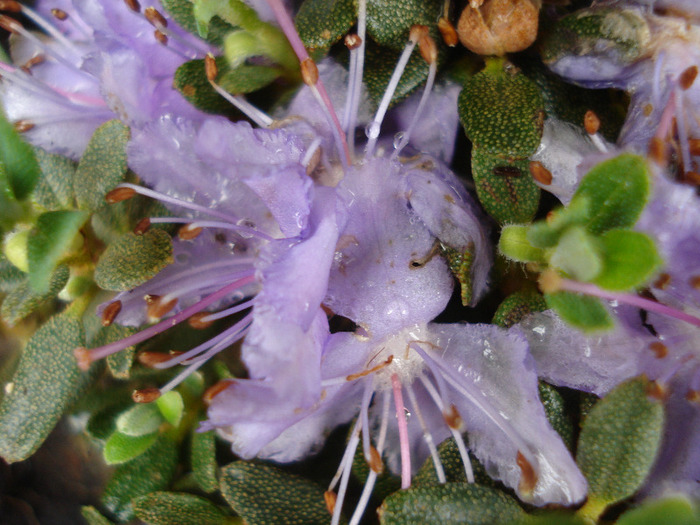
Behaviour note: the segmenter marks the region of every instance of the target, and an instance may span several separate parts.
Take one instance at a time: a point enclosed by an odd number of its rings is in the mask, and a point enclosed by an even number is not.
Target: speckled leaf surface
[[[28,280],[24,280],[5,296],[2,305],[1,313],[4,321],[10,325],[13,325],[33,312],[43,304],[57,295],[66,284],[69,277],[69,267],[61,265],[56,269],[50,279],[46,292],[41,293],[35,291],[30,285]]]
[[[349,31],[356,19],[356,10],[353,0],[305,0],[300,7],[295,19],[295,24],[304,45],[308,50],[324,49],[330,47]]]
[[[73,183],[76,167],[76,163],[69,159],[61,156],[48,153],[37,147],[35,152],[41,173],[33,193],[36,203],[48,210],[66,209],[72,205],[73,197]]]
[[[428,26],[431,30],[433,38],[437,38],[436,25],[444,7],[444,2],[440,0],[367,0],[367,32],[380,45],[390,47],[396,50],[402,50],[406,44],[411,26],[419,24]]]
[[[150,525],[222,525],[233,521],[221,509],[208,500],[191,494],[168,492],[155,492],[138,498],[134,502],[134,512],[137,517]]]
[[[0,180],[4,183],[0,186],[3,194],[8,189],[10,194],[6,197],[24,200],[33,189],[40,175],[40,170],[32,147],[22,139],[20,135],[14,128],[13,124],[8,121],[4,114],[0,112]],[[8,188],[4,187],[6,183]]]
[[[214,431],[202,432],[197,432],[195,428],[191,435],[191,455],[190,457],[193,476],[198,485],[205,492],[210,493],[218,490],[217,470],[218,466],[216,461],[215,450],[215,436]]]

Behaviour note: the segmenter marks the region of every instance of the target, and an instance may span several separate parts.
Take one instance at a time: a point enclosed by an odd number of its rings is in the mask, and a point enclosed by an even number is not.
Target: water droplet
[[[403,149],[406,145],[408,141],[408,137],[407,137],[405,132],[402,131],[395,134],[393,141],[393,147],[398,150]]]

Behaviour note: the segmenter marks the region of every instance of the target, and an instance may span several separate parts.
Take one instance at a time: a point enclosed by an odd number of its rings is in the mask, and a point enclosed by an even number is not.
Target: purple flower
[[[22,12],[46,32],[49,37],[26,30],[17,22],[4,18],[13,31],[11,46],[13,64],[0,64],[3,71],[2,102],[7,116],[26,136],[29,141],[51,152],[59,153],[75,159],[80,157],[94,130],[108,119],[120,118],[131,126],[140,127],[161,115],[171,112],[186,118],[202,118],[202,114],[186,102],[172,86],[175,70],[186,60],[203,56],[211,48],[163,17],[156,9],[158,2],[146,1],[140,11],[133,11],[123,1],[64,1],[59,3],[39,1],[35,11],[22,5]]]

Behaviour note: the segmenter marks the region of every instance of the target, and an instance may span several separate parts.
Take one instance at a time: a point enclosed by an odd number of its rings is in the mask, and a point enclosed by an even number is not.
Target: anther
[[[684,90],[688,90],[693,84],[698,74],[698,67],[694,65],[689,67],[682,72],[679,77],[679,83],[680,87]]]
[[[519,450],[516,457],[516,462],[521,471],[521,477],[519,483],[519,491],[520,491],[526,494],[531,494],[537,483],[537,475],[532,465]]]
[[[390,355],[385,362],[378,365],[370,369],[357,373],[346,376],[346,381],[350,382],[370,374],[378,371],[389,365],[393,360],[394,356]]]
[[[138,354],[137,360],[143,365],[149,368],[153,368],[157,365],[168,361],[182,354],[182,352],[171,352],[169,353],[145,351]]]
[[[429,64],[435,64],[437,61],[437,46],[435,42],[429,34],[425,34],[419,41],[418,45],[420,54],[425,61]]]
[[[667,163],[667,145],[662,139],[657,137],[653,137],[649,144],[649,149],[648,153],[650,158],[660,166],[665,166]]]
[[[178,300],[177,298],[173,298],[166,301],[163,300],[163,297],[148,295],[146,301],[148,303],[147,310],[148,317],[152,319],[160,319],[174,309],[177,304]]]
[[[463,421],[461,415],[455,405],[451,404],[449,408],[443,413],[443,417],[447,425],[452,429],[457,430],[461,430],[463,427]]]
[[[167,27],[167,20],[163,16],[156,8],[152,7],[145,8],[144,14],[149,23],[158,29]]]
[[[345,46],[350,50],[354,50],[361,46],[362,40],[359,35],[352,33],[354,34],[349,34],[345,36],[344,42]]]
[[[333,491],[326,491],[324,494],[324,498],[327,509],[329,514],[333,515],[337,499],[337,494]]]
[[[74,350],[73,353],[77,361],[78,368],[83,371],[87,371],[89,368],[93,360],[89,350],[84,347],[79,347]]]
[[[214,321],[212,320],[206,320],[206,318],[210,316],[210,312],[198,312],[190,317],[188,320],[188,323],[192,328],[202,330],[200,329],[205,329],[212,325]]]
[[[307,58],[301,62],[300,67],[301,71],[302,79],[304,83],[310,86],[314,86],[318,81],[319,76],[318,69],[314,61],[310,58]]]
[[[590,135],[595,135],[600,128],[601,123],[599,118],[593,111],[589,110],[585,114],[583,119],[585,131]]]
[[[135,196],[137,192],[134,189],[126,187],[117,187],[109,192],[105,195],[105,199],[107,203],[112,204],[127,200]]]
[[[698,404],[700,404],[700,391],[692,389],[686,393],[685,399],[690,402]]]
[[[534,180],[544,185],[550,185],[552,182],[552,174],[541,162],[537,161],[531,161],[529,164],[529,169],[530,173]]]
[[[686,171],[683,175],[682,183],[683,182],[690,185],[696,186],[700,186],[700,172],[692,171]]]
[[[18,120],[13,123],[13,127],[16,131],[20,133],[24,133],[29,131],[35,127],[35,124],[27,120]]]
[[[688,142],[689,150],[692,156],[700,156],[700,139],[689,139]]]
[[[106,306],[102,313],[102,325],[106,327],[111,325],[116,317],[120,312],[122,308],[122,303],[118,300],[112,302]]]
[[[663,290],[669,285],[671,281],[671,277],[670,275],[666,273],[662,273],[653,284],[653,287],[659,289]]]
[[[205,62],[205,72],[208,82],[215,82],[218,75],[218,68],[215,57],[211,53],[207,53],[204,60]]]
[[[187,224],[183,226],[178,230],[178,237],[182,240],[191,240],[196,238],[202,232],[203,228],[194,226],[191,224]]]
[[[657,359],[661,359],[665,358],[668,354],[668,347],[663,343],[659,341],[655,341],[649,344],[649,348],[654,354]]]
[[[552,270],[546,270],[539,275],[538,282],[540,289],[543,293],[554,293],[561,290],[562,284],[562,279],[556,271]]]
[[[206,404],[210,404],[214,398],[223,391],[227,389],[233,382],[233,380],[228,379],[226,380],[222,380],[216,383],[210,387],[204,392],[203,396],[203,400]]]
[[[667,388],[658,381],[650,381],[646,388],[646,392],[647,396],[657,400],[663,401],[667,399],[669,393]]]
[[[18,13],[22,11],[22,7],[20,3],[14,0],[0,0],[0,11],[5,11],[14,13]]]
[[[140,236],[147,232],[150,228],[151,224],[151,221],[149,217],[145,217],[139,221],[135,228],[134,227],[133,233]]]
[[[424,37],[429,35],[429,30],[427,26],[418,24],[414,24],[416,25],[411,26],[409,33],[409,41],[416,44]]]
[[[159,30],[157,28],[154,32],[154,37],[159,43],[163,45],[167,45],[168,43],[168,38],[166,34]]]
[[[161,391],[157,388],[146,388],[138,390],[134,390],[132,394],[132,400],[137,403],[150,403],[158,399],[161,395]]]
[[[700,276],[692,276],[689,280],[689,284],[696,290],[700,290]]]
[[[45,62],[46,58],[44,55],[39,54],[26,61],[22,66],[22,69],[29,69],[36,65],[40,64],[44,62]]]
[[[124,0],[124,2],[130,10],[131,10],[138,13],[141,9],[141,7],[138,1],[139,0]]]
[[[60,21],[64,21],[68,18],[68,14],[63,10],[58,8],[53,8],[52,10],[51,8],[51,13],[54,17]]]
[[[369,466],[372,471],[380,475],[384,470],[384,466],[383,462],[379,453],[375,447],[370,445],[370,457],[368,463]]]
[[[23,28],[21,24],[12,18],[5,15],[0,15],[0,28],[1,28],[11,33],[17,33],[23,30]]]
[[[441,17],[438,22],[438,28],[445,44],[450,47],[455,47],[459,40],[457,32],[453,24],[445,17]]]

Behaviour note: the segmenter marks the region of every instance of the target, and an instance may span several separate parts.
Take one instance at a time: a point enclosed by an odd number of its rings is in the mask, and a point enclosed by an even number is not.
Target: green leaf
[[[78,400],[94,376],[78,369],[73,350],[84,345],[84,333],[79,318],[71,313],[63,313],[48,320],[30,339],[21,357],[18,368],[0,405],[0,455],[9,463],[22,460],[32,455],[48,435],[68,407]]]
[[[529,227],[524,225],[507,225],[502,228],[498,246],[499,252],[507,258],[514,261],[521,262],[545,262],[545,253],[543,249],[532,246],[528,239],[528,235]]]
[[[173,83],[174,87],[193,105],[200,110],[210,113],[229,115],[235,115],[236,111],[231,104],[218,94],[211,86],[206,77],[203,58],[189,61],[184,63],[176,70]],[[228,65],[224,57],[219,57],[215,60],[220,73],[228,69]]]
[[[24,200],[32,191],[40,175],[40,169],[32,147],[24,141],[4,115],[0,111],[0,171],[3,177],[8,183],[11,196],[20,201]]]
[[[217,468],[215,444],[215,431],[197,432],[196,428],[192,430],[191,439],[191,464],[194,479],[202,490],[208,494],[217,490],[219,485],[217,477]]]
[[[588,199],[589,219],[587,225],[588,232],[599,234],[613,228],[621,228],[633,226],[637,220],[649,197],[649,183],[651,175],[646,161],[642,156],[626,153],[600,163],[590,170],[582,180],[572,199],[572,203],[576,200],[584,197]]]
[[[194,17],[194,7],[191,0],[161,0],[161,4],[165,10],[176,22],[190,33],[197,34],[197,24]],[[213,44],[219,46],[223,44],[223,39],[227,33],[235,28],[217,16],[214,16],[209,22],[208,33],[205,39]]]
[[[436,23],[442,12],[445,3],[441,0],[367,0],[367,32],[379,45],[389,47],[397,51],[402,51],[408,41],[410,29],[414,24],[426,25],[431,29],[432,37],[439,43]]]
[[[98,262],[95,271],[95,281],[102,289],[114,291],[123,291],[128,290],[150,279],[172,262],[172,244],[170,236],[164,230],[152,229],[141,235],[129,233],[122,236],[115,242],[109,245]]]
[[[539,396],[548,419],[552,427],[560,436],[569,449],[573,451],[574,443],[574,424],[568,410],[568,408],[563,397],[555,387],[540,380],[539,385]]]
[[[479,200],[487,212],[501,224],[530,222],[537,211],[541,190],[534,182],[529,172],[529,163],[527,159],[510,161],[490,153],[475,146],[472,150],[472,172]]]
[[[223,525],[229,523],[235,523],[218,507],[208,500],[191,494],[170,492],[155,492],[135,499],[133,503],[135,516],[151,525]]]
[[[102,502],[106,509],[120,521],[127,521],[133,517],[132,500],[138,497],[149,493],[167,488],[175,473],[177,465],[178,450],[175,442],[162,434],[159,439],[144,453],[129,462],[119,466],[105,488],[102,497]]]
[[[315,524],[326,525],[329,521],[329,515],[324,498],[324,491],[313,483],[303,478],[287,473],[269,465],[239,461],[224,467],[221,472],[221,493],[232,508],[238,514],[250,525],[297,524],[311,525]]]
[[[377,106],[385,93],[396,64],[400,56],[400,52],[385,48],[381,48],[369,40],[366,46],[366,51],[363,82],[365,82],[371,101]],[[429,66],[422,58],[419,53],[414,53],[409,60],[398,84],[391,101],[390,107],[409,96],[413,91],[422,86],[428,76]]]
[[[550,258],[550,264],[564,272],[576,280],[585,282],[593,280],[601,271],[603,264],[596,240],[581,227],[574,226],[564,232]]]
[[[130,436],[118,431],[112,434],[107,440],[103,452],[103,458],[108,465],[120,464],[131,460],[143,454],[155,443],[159,436],[158,432],[137,436]],[[119,426],[119,418],[116,425]]]
[[[467,479],[464,464],[456,441],[451,437],[440,444],[437,448],[441,463],[448,483],[466,483]],[[415,487],[429,485],[439,485],[439,480],[435,469],[433,460],[429,457],[425,461],[412,481],[412,486]],[[470,460],[475,481],[479,485],[484,486],[497,487],[497,482],[493,481],[486,473],[485,469],[481,463],[471,455]],[[399,489],[397,487],[393,492]],[[464,436],[465,441],[468,439]]]
[[[76,163],[65,157],[49,153],[37,147],[35,153],[41,172],[41,176],[38,180],[34,192],[34,200],[41,206],[49,210],[54,210],[70,208],[73,202],[73,184],[76,168]]]
[[[524,517],[525,513],[513,497],[492,488],[475,484],[457,483],[446,483],[448,484],[428,487],[419,487],[397,492],[385,500],[378,511],[381,525],[396,525],[438,523],[446,525],[456,524],[469,525],[489,525],[510,524]]]
[[[274,67],[243,64],[235,68],[225,71],[220,74],[218,80],[219,85],[226,91],[234,95],[251,93],[260,89],[268,85],[280,76],[283,72],[280,68]]]
[[[546,220],[537,221],[531,225],[528,231],[527,236],[528,241],[534,246],[540,248],[549,248],[554,246],[558,243],[561,236],[569,227],[577,225],[585,226],[590,217],[588,200],[585,196],[571,202],[568,207],[555,209],[549,213]]]
[[[544,117],[543,100],[536,85],[522,74],[513,74],[493,67],[473,76],[465,85],[458,98],[458,112],[467,136],[476,148],[481,149],[484,154],[488,153],[509,159],[524,159],[533,154],[540,143],[543,129]],[[529,169],[526,165],[524,171],[525,178],[530,179]]]
[[[356,9],[352,0],[305,0],[296,15],[295,24],[304,46],[312,52],[317,49],[326,49],[338,41],[350,30],[356,19]]]
[[[91,224],[95,234],[105,245],[111,244],[124,234],[134,230],[137,223],[145,217],[169,217],[173,214],[159,202],[141,195],[137,195],[130,199],[109,205],[101,208],[92,215]],[[151,224],[150,229],[158,229],[170,232],[175,231],[172,224],[157,224]]]
[[[130,137],[130,132],[128,127],[118,120],[111,120],[101,125],[94,133],[76,170],[73,186],[79,209],[94,211],[106,205],[104,197],[107,193],[124,180],[127,170],[126,145]]]
[[[37,293],[30,285],[28,280],[25,280],[8,293],[3,302],[1,311],[3,320],[10,325],[14,325],[19,321],[34,312],[48,301],[54,298],[64,287],[68,281],[70,272],[67,266],[62,265],[57,268],[51,277],[47,291],[44,293]]]
[[[61,210],[48,212],[39,216],[35,227],[30,234],[28,242],[29,281],[33,289],[40,293],[48,290],[51,276],[57,266],[78,247],[82,246],[83,239],[79,232],[89,217],[88,213],[84,211]]]
[[[100,441],[106,441],[116,430],[116,418],[123,412],[133,405],[133,401],[130,396],[126,397],[118,396],[114,401],[103,407],[94,408],[87,423],[86,430],[91,437]]]
[[[116,427],[117,431],[127,436],[134,437],[139,437],[156,432],[163,422],[163,417],[155,404],[150,403],[146,404],[137,404],[131,407],[120,415],[116,420]]]
[[[648,501],[642,504],[641,506],[626,512],[617,520],[617,525],[657,525],[661,524],[678,525],[700,525],[700,513],[697,506],[697,502],[694,503],[682,495],[674,495],[663,499]]]
[[[603,269],[593,282],[602,288],[612,290],[626,291],[643,285],[654,273],[662,262],[652,239],[643,233],[626,230],[615,229],[606,231],[599,239],[602,246]]]
[[[89,339],[88,343],[90,348],[98,347],[121,340],[137,332],[137,328],[125,326],[116,323],[106,327],[101,326],[93,338]],[[106,361],[111,374],[118,379],[129,379],[135,353],[135,346],[130,346],[107,357]]]
[[[0,253],[0,292],[9,292],[26,280],[27,275],[8,260],[3,253]]]
[[[179,392],[171,390],[157,399],[155,403],[160,413],[165,420],[173,426],[176,427],[180,424],[184,411],[184,404],[183,399]]]
[[[95,508],[91,506],[82,506],[81,509],[81,514],[83,518],[87,521],[88,525],[112,525],[112,522],[106,518]]]
[[[582,516],[597,519],[607,506],[632,496],[645,480],[653,464],[663,436],[664,413],[662,403],[647,396],[648,380],[637,377],[618,386],[594,406],[583,423],[578,446],[577,463],[589,484],[589,495],[587,503],[579,512]]]
[[[586,332],[602,331],[610,329],[614,327],[614,322],[608,311],[601,301],[596,297],[587,296],[569,292],[557,292],[555,293],[545,294],[545,299],[549,308],[553,309],[569,324]]]
[[[460,296],[463,307],[469,306],[472,301],[473,296],[472,277],[472,270],[474,253],[474,247],[472,243],[463,251],[459,251],[442,243],[440,245],[440,252],[447,262],[451,272],[460,284]]]
[[[505,328],[508,328],[518,323],[528,314],[545,310],[547,307],[544,297],[536,291],[532,290],[521,290],[510,295],[500,304],[495,313],[493,318],[492,323]]]

